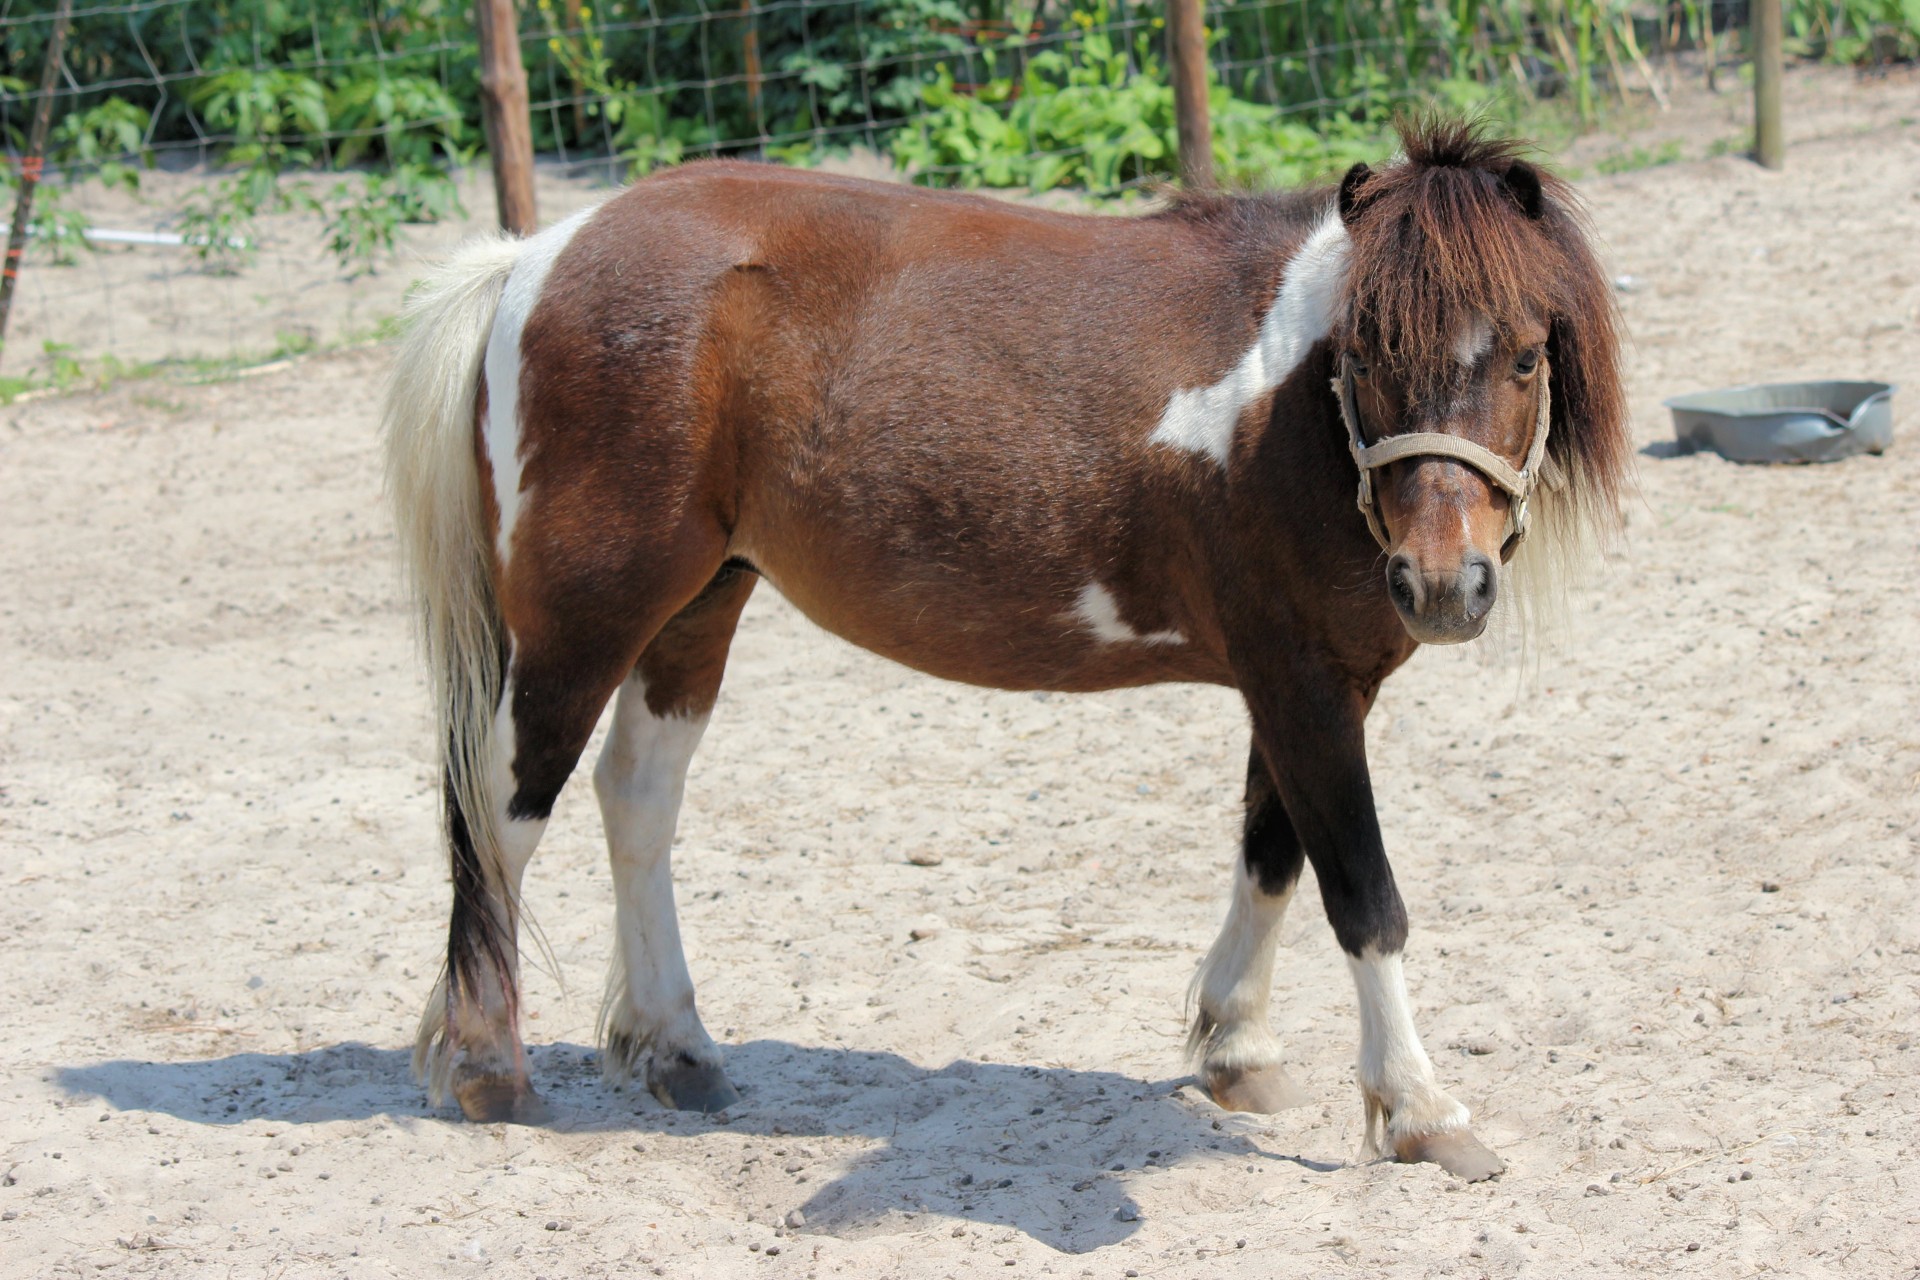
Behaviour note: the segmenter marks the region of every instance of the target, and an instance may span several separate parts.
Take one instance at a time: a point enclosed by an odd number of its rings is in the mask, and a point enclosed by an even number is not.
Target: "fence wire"
[[[411,274],[407,257],[482,226],[493,203],[480,185],[479,64],[469,5],[455,0],[80,0],[54,96],[55,121],[19,305],[0,373],[71,376],[79,360],[232,359],[374,333]],[[1177,165],[1162,4],[1111,0],[525,0],[519,8],[545,219],[592,198],[593,189],[693,157],[727,154],[835,166],[930,184],[1109,194],[1163,181]],[[1612,99],[1660,86],[1651,58],[1681,44],[1712,46],[1731,15],[1710,0],[1672,0],[1659,9],[1612,0],[1215,0],[1207,9],[1216,151],[1226,180],[1253,183],[1315,178],[1377,148],[1391,113],[1413,103],[1555,98],[1586,115]],[[16,181],[53,20],[49,0],[0,0],[0,179]]]

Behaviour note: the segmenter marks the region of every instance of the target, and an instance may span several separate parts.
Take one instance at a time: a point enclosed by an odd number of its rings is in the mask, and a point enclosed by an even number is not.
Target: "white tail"
[[[505,641],[492,579],[491,532],[486,526],[475,447],[476,403],[483,360],[501,294],[525,242],[497,237],[470,241],[410,297],[401,314],[406,327],[385,403],[386,484],[430,676],[444,786],[456,898],[447,975],[427,1008],[414,1065],[442,1093],[445,1042],[447,1002],[473,973],[467,962],[486,955],[494,974],[510,974],[511,921],[501,921],[487,900],[487,886],[498,886],[496,798],[487,794],[495,714],[504,681]]]

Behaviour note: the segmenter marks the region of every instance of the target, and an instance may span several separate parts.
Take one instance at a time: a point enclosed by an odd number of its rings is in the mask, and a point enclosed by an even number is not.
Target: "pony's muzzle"
[[[1433,644],[1461,643],[1480,636],[1498,595],[1498,573],[1492,558],[1476,550],[1466,553],[1456,570],[1437,572],[1425,568],[1404,552],[1397,552],[1389,558],[1386,572],[1389,595],[1407,631],[1417,642]]]

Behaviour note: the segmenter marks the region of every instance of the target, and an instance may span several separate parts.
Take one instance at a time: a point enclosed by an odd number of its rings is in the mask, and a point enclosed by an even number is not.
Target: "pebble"
[[[548,1220],[545,1225],[545,1230],[556,1232],[570,1230],[570,1224],[560,1220]]]
[[[786,1216],[785,1220],[787,1227],[796,1229],[804,1226],[806,1222],[803,1212],[799,1209],[791,1210]]]
[[[1138,1220],[1139,1214],[1135,1208],[1128,1206],[1123,1206],[1115,1211],[1114,1220],[1122,1222],[1134,1222]]]
[[[934,866],[941,865],[945,857],[937,851],[926,849],[917,849],[907,854],[907,860],[911,865],[920,866]]]

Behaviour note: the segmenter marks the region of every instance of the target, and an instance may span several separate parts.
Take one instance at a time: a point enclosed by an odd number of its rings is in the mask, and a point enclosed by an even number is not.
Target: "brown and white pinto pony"
[[[1616,522],[1628,461],[1611,299],[1569,189],[1478,126],[1432,121],[1403,128],[1404,158],[1376,172],[1357,165],[1336,189],[1184,200],[1153,217],[1095,217],[745,163],[690,163],[527,238],[470,243],[414,298],[385,416],[391,488],[434,681],[454,891],[446,971],[424,1018],[415,1062],[436,1101],[450,1094],[473,1120],[539,1115],[517,1027],[517,898],[553,803],[611,699],[614,723],[594,773],[617,890],[618,957],[603,1016],[606,1075],[639,1075],[667,1106],[712,1111],[738,1101],[699,1015],[678,932],[668,861],[684,779],[716,698],[737,618],[762,577],[833,634],[938,677],[1004,689],[1082,691],[1175,680],[1227,684],[1243,694],[1253,723],[1243,842],[1225,925],[1196,978],[1193,1042],[1202,1080],[1222,1107],[1266,1112],[1297,1100],[1267,1015],[1279,922],[1309,858],[1362,1010],[1358,1073],[1371,1149],[1481,1179],[1502,1169],[1440,1084],[1416,1034],[1400,960],[1408,929],[1373,805],[1362,726],[1381,684],[1417,647],[1478,636],[1501,587],[1498,559],[1540,568]]]

